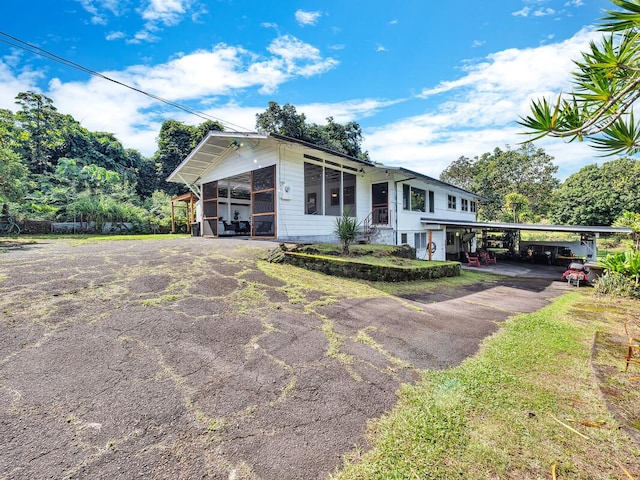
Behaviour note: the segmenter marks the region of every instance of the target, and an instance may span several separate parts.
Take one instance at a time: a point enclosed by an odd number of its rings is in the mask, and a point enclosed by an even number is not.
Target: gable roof
[[[381,170],[395,172],[409,176],[406,180],[419,179],[431,184],[442,186],[479,199],[483,198],[476,194],[424,174],[401,167],[394,167],[376,163],[358,158],[321,146],[316,145],[306,141],[274,133],[266,134],[254,132],[230,132],[210,131],[206,137],[193,150],[175,169],[167,178],[167,182],[183,183],[190,185],[195,184],[212,164],[224,156],[231,150],[245,142],[249,144],[271,138],[277,141],[291,143],[310,149],[323,152],[367,167],[367,169],[375,168]]]
[[[229,151],[244,142],[257,141],[268,138],[268,135],[251,132],[228,132],[210,131],[207,135],[192,151],[174,170],[167,179],[168,182],[183,183],[190,185],[196,183],[211,165],[224,156]]]

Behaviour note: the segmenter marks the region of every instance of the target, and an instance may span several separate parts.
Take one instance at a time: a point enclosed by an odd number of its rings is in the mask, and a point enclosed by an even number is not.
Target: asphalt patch
[[[324,478],[341,466],[342,456],[356,446],[366,448],[365,434],[368,422],[394,407],[401,383],[416,381],[423,369],[447,368],[476,353],[481,341],[513,313],[538,309],[564,290],[551,283],[491,282],[454,290],[442,289],[404,299],[392,297],[327,299],[327,294],[308,286],[292,304],[281,281],[266,276],[256,264],[275,243],[231,239],[177,238],[167,240],[79,242],[53,240],[0,254],[0,434],[3,450],[0,460],[0,478],[144,478],[297,479]]]

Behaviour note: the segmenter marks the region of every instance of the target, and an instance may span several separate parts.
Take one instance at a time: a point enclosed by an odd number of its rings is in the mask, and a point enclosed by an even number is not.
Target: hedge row
[[[348,260],[336,257],[312,255],[294,252],[285,252],[284,262],[295,266],[323,272],[330,275],[374,281],[381,281],[392,282],[433,279],[456,276],[460,275],[461,267],[459,262],[440,262],[436,264],[431,263],[422,267],[387,266],[352,262]]]

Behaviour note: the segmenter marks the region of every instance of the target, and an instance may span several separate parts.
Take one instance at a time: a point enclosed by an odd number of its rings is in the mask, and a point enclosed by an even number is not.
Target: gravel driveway
[[[446,368],[475,353],[482,339],[496,330],[500,322],[514,312],[537,310],[567,287],[544,280],[492,282],[454,291],[442,290],[405,299],[386,296],[369,287],[289,267],[258,262],[274,244],[230,239],[174,238],[167,240],[78,242],[51,240],[0,253],[0,479],[68,478],[138,478],[303,479],[325,478],[340,466],[343,454],[365,446],[366,423],[394,406],[399,384],[417,380],[422,369]]]

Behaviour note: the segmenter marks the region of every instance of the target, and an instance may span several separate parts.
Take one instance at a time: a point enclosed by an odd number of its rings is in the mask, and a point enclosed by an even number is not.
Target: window
[[[322,189],[323,167],[321,166],[308,163],[304,163],[305,193],[306,204],[305,209],[305,214],[316,215],[323,215]]]
[[[341,197],[340,192],[341,188],[341,172],[337,170],[324,167],[325,197],[325,215],[340,216],[341,214]]]
[[[351,215],[356,215],[356,175],[354,174],[344,172],[342,173],[343,179],[343,211],[347,212]]]
[[[429,191],[429,211],[430,213],[434,213],[435,209],[435,204],[434,193],[433,191]]]
[[[447,232],[446,235],[446,242],[448,246],[456,245],[455,244],[455,233],[453,232]]]
[[[425,190],[414,187],[407,184],[403,184],[403,208],[407,210],[419,212],[426,212],[426,192]]]
[[[401,233],[401,244],[407,244],[407,233]]]
[[[448,208],[454,210],[457,208],[456,202],[457,202],[456,196],[448,195]]]
[[[477,211],[477,205],[476,201],[471,201],[470,204],[470,211],[474,213],[478,212]]]
[[[462,200],[461,198],[461,210],[464,211],[469,211],[469,202],[468,200],[463,198]]]
[[[325,215],[340,216],[343,212],[356,213],[356,175],[320,165],[304,162],[305,191],[305,214],[312,215]]]
[[[426,247],[426,232],[419,232],[414,234],[414,248],[419,249],[425,249]]]

